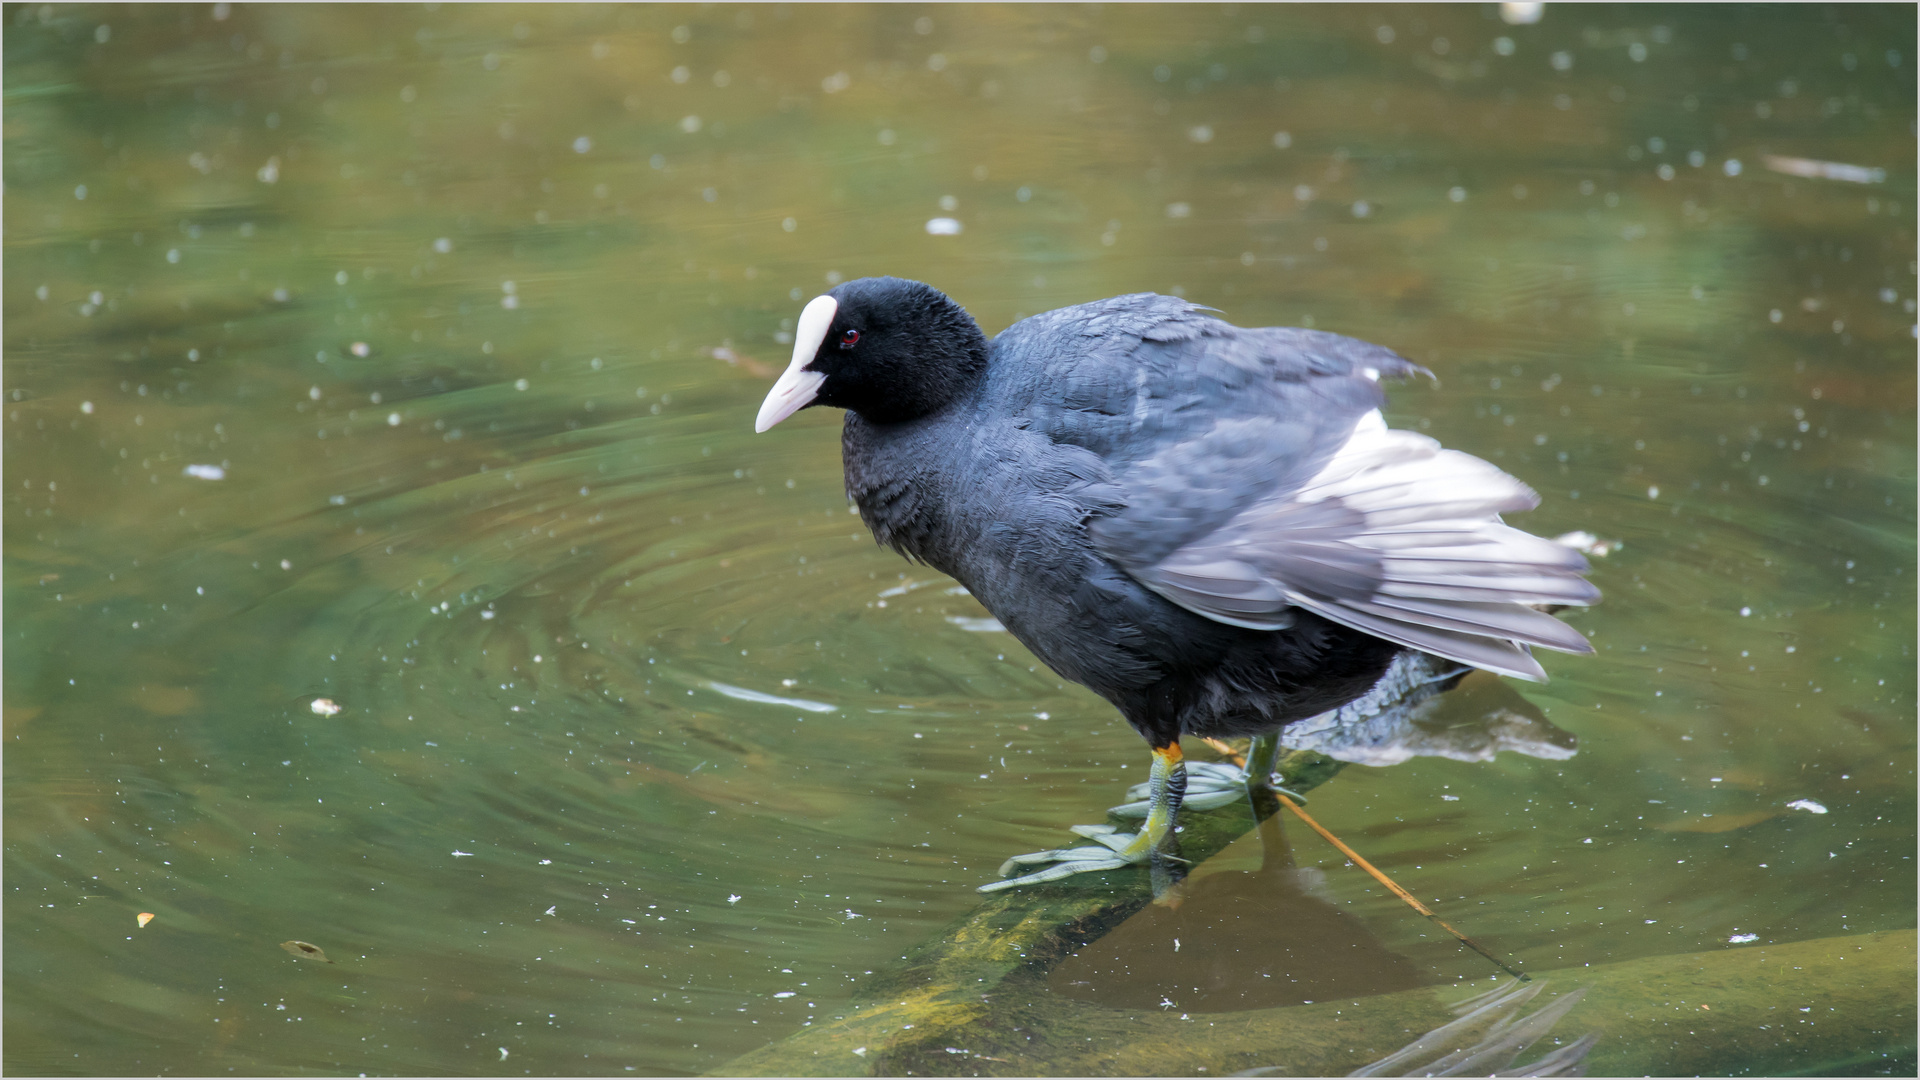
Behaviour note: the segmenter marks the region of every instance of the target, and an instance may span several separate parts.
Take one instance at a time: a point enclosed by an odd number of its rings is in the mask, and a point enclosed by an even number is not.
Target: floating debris
[[[319,947],[306,942],[295,940],[289,940],[279,944],[281,948],[298,958],[314,960],[327,963],[333,963]]]
[[[1578,530],[1555,537],[1554,542],[1570,548],[1592,557],[1605,557],[1624,546],[1624,542],[1616,539],[1602,539],[1590,532]],[[1657,489],[1649,489],[1652,494],[1657,495]]]
[[[937,217],[928,220],[925,225],[925,230],[929,235],[942,236],[958,235],[962,233],[964,226],[958,219],[947,217]]]
[[[1818,815],[1823,815],[1829,812],[1825,806],[1814,801],[1806,799],[1800,799],[1786,804],[1788,809],[1794,809],[1803,810]]]
[[[838,712],[837,706],[803,699],[780,697],[716,682],[708,682],[707,687],[725,696],[744,701],[795,708],[817,713]]]
[[[1735,934],[1729,937],[1729,943],[1742,944],[1752,942],[1758,940],[1758,935],[1751,933],[1745,933],[1743,934]]]
[[[1769,170],[1785,174],[1807,178],[1826,179],[1866,184],[1883,182],[1886,177],[1885,169],[1788,156],[1763,155],[1762,162]]]
[[[211,464],[189,464],[182,470],[182,474],[189,477],[212,481],[224,480],[226,476],[226,471],[221,465]]]
[[[146,912],[137,913],[136,920],[139,927],[143,928],[147,925],[156,917],[154,913]]]
[[[737,352],[727,344],[703,350],[704,354],[714,359],[721,360],[732,366],[740,367],[748,373],[758,378],[773,378],[780,374],[780,369]]]
[[[316,715],[330,717],[343,711],[343,707],[333,700],[325,697],[314,698],[310,705],[311,712]]]

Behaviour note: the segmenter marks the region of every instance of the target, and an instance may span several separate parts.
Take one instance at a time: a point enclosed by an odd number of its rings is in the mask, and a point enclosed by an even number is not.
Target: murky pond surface
[[[1595,569],[1606,603],[1575,617],[1598,656],[1545,658],[1555,681],[1520,692],[1580,745],[1577,756],[1352,766],[1314,796],[1315,815],[1467,932],[1539,969],[1914,925],[1914,9],[1548,8],[1539,24],[1507,26],[1494,7],[181,7],[12,7],[5,10],[5,1068],[13,1073],[678,1073],[708,1070],[846,1008],[858,984],[965,912],[1006,854],[1059,845],[1143,775],[1141,741],[1097,698],[1050,675],[949,582],[875,548],[841,495],[837,415],[811,411],[758,438],[750,426],[801,302],[842,278],[888,272],[937,284],[995,332],[1023,314],[1127,291],[1177,292],[1247,325],[1313,325],[1392,345],[1441,377],[1394,391],[1391,419],[1498,462],[1544,495],[1524,527],[1622,541]],[[1436,983],[1487,971],[1303,831],[1293,855],[1372,936]]]

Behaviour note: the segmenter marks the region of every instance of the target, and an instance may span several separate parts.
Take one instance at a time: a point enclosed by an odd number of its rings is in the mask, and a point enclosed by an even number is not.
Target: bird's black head
[[[819,403],[850,410],[875,423],[896,423],[929,414],[948,403],[976,380],[987,364],[988,342],[972,318],[944,293],[918,282],[886,276],[849,281],[808,303],[796,324],[793,360],[764,402],[755,429],[763,432],[800,409]]]

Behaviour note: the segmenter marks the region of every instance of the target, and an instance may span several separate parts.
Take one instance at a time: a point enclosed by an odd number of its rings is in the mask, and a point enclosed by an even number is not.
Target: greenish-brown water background
[[[934,282],[994,332],[1021,315],[1125,291],[1179,292],[1246,324],[1314,325],[1386,343],[1436,370],[1441,386],[1398,388],[1391,419],[1493,460],[1542,491],[1531,531],[1589,530],[1625,544],[1596,569],[1606,604],[1575,618],[1600,649],[1523,692],[1581,742],[1577,757],[1352,768],[1315,795],[1315,814],[1463,928],[1540,968],[1910,927],[1914,921],[1914,15],[1912,7],[1554,7],[1537,26],[1506,26],[1493,7],[44,7],[5,8],[5,1066],[10,1073],[669,1073],[707,1070],[845,1006],[858,984],[965,911],[1005,854],[1059,844],[1142,770],[1138,739],[1097,699],[1052,677],[944,581],[874,548],[841,497],[836,416],[811,411],[758,438],[750,422],[800,303],[837,278],[889,272]],[[1368,929],[1441,979],[1482,973],[1382,891],[1302,842]],[[1768,154],[1883,169],[1865,184],[1769,170]],[[331,966],[281,952],[288,938],[323,946]]]

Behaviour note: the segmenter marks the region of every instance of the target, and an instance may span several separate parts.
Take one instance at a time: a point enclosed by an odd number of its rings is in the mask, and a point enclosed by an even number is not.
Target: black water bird
[[[1143,862],[1166,845],[1185,786],[1180,736],[1262,736],[1370,693],[1410,649],[1522,679],[1545,679],[1529,647],[1590,653],[1585,637],[1536,606],[1588,604],[1598,597],[1579,553],[1505,525],[1498,515],[1535,507],[1535,492],[1487,462],[1383,423],[1381,380],[1427,373],[1385,347],[1313,329],[1236,327],[1179,298],[1135,293],[1023,318],[990,342],[962,307],[925,283],[881,276],[850,281],[807,303],[796,324],[793,358],[758,412],[758,432],[813,404],[846,409],[842,441],[847,492],[878,541],[955,578],[1047,666],[1110,700],[1152,747],[1151,812],[1137,836],[1093,826],[1075,829],[1104,845],[1018,857],[1008,864],[1059,863],[1020,882]]]

